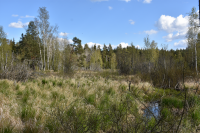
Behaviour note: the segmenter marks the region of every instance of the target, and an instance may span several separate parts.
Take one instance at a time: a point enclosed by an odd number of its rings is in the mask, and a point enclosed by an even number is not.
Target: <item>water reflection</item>
[[[158,102],[153,102],[148,105],[148,110],[147,107],[144,111],[144,117],[149,118],[153,117],[153,114],[157,119],[160,115],[160,107]]]

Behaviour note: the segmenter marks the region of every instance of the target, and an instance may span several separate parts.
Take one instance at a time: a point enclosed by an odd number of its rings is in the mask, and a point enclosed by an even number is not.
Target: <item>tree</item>
[[[2,26],[0,26],[0,55],[1,59],[0,63],[1,65],[1,70],[7,69],[7,66],[9,61],[11,57],[12,56],[8,56],[12,54],[11,53],[12,47],[11,46],[7,44],[6,33],[4,31]]]
[[[151,70],[150,66],[151,54],[150,47],[151,49],[150,44],[151,46],[150,40],[148,35],[145,39],[144,37],[145,48],[147,51],[147,55],[146,56],[147,60],[149,63],[148,62],[149,74],[150,72],[150,68]]]
[[[6,33],[4,31],[2,26],[0,26],[0,46],[3,42],[3,39],[7,38],[6,37]]]
[[[84,50],[81,43],[81,40],[76,37],[74,37],[73,40],[75,48],[75,53],[78,57],[77,61],[78,63],[78,67],[84,67],[85,63],[84,64],[85,58],[86,56],[83,54]]]
[[[50,24],[48,20],[49,20],[49,13],[46,9],[46,7],[41,7],[43,8],[39,8],[38,13],[39,13],[38,18],[39,19],[35,19],[38,23],[38,28],[40,31],[39,33],[40,37],[42,40],[44,48],[43,50],[44,50],[43,54],[44,54],[43,66],[43,70],[45,71],[46,63],[45,57],[46,55],[45,48],[46,50],[47,40],[48,34],[50,31]]]
[[[101,55],[100,49],[96,49],[98,50],[93,51],[90,62],[90,66],[92,70],[100,70],[102,67],[103,63]]]
[[[103,67],[104,69],[107,68],[107,56],[108,50],[106,45],[104,43],[103,52],[102,50],[102,55]]]
[[[116,59],[116,54],[114,53],[112,53],[111,60],[111,68],[112,70],[116,69],[117,64]]]
[[[28,30],[27,28],[26,33],[24,36],[22,33],[22,37],[21,37],[19,42],[19,46],[16,46],[15,52],[19,52],[21,58],[21,62],[22,61],[26,59],[30,60],[30,59],[32,60],[39,59],[40,55],[39,51],[40,49],[38,42],[38,33],[35,25],[33,21],[31,21],[28,26]],[[33,69],[35,68],[34,65],[33,60],[32,63]]]
[[[90,66],[90,61],[92,52],[87,43],[86,43],[84,47],[84,54],[86,58],[85,57],[84,61],[85,59],[84,64],[85,69],[89,68]]]
[[[81,55],[82,54],[84,50],[81,44],[81,40],[76,37],[74,37],[73,40],[75,47],[75,53]],[[76,44],[77,44],[77,45],[76,46]]]
[[[87,49],[89,49],[89,47],[87,43],[84,45],[84,50]]]
[[[62,58],[63,62],[63,68],[64,68],[63,70],[64,74],[69,74],[69,75],[73,74],[74,70],[73,66],[74,68],[76,61],[76,56],[74,52],[73,46],[72,46],[69,44],[68,43],[66,39],[64,39],[62,43],[64,43],[64,49]]]
[[[197,56],[197,36],[199,32],[199,29],[198,24],[196,20],[198,19],[198,15],[196,11],[196,9],[197,8],[193,7],[191,12],[189,14],[189,25],[186,37],[187,37],[188,45],[189,47],[194,48],[195,56],[195,65],[196,73],[198,76],[198,71]]]
[[[113,50],[111,44],[109,44],[108,49],[108,67],[111,68],[111,59],[113,54]]]

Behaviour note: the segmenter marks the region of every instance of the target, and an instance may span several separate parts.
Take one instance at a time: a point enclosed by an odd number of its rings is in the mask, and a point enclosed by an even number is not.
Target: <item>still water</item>
[[[153,117],[153,114],[156,118],[160,117],[160,107],[158,102],[153,102],[149,104],[148,109],[147,108],[144,110],[144,114],[143,114],[146,118],[150,118]]]

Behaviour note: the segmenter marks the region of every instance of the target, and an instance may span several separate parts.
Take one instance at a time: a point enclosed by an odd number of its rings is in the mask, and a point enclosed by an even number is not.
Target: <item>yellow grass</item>
[[[10,87],[6,90],[9,90],[9,95],[7,96],[3,93],[0,92],[0,128],[9,125],[9,124],[14,127],[14,131],[21,131],[25,126],[29,126],[34,125],[37,121],[40,116],[40,123],[44,123],[47,115],[50,110],[51,110],[52,106],[55,107],[58,105],[64,104],[65,106],[69,106],[73,102],[78,99],[81,101],[78,104],[78,108],[83,108],[84,105],[88,109],[95,109],[94,105],[89,104],[85,105],[84,101],[84,97],[79,96],[84,90],[86,91],[85,96],[86,97],[90,95],[95,94],[97,103],[101,102],[101,98],[106,92],[110,88],[112,88],[114,92],[115,92],[113,96],[109,96],[111,102],[120,102],[120,98],[122,94],[122,90],[120,90],[120,86],[124,85],[126,88],[126,92],[128,89],[127,77],[130,81],[132,76],[126,77],[119,77],[120,79],[124,78],[124,80],[114,80],[108,79],[101,77],[84,77],[84,75],[92,74],[96,74],[96,72],[90,72],[80,71],[79,73],[75,74],[74,78],[66,78],[60,77],[53,75],[44,78],[42,77],[35,79],[35,83],[31,81],[24,83],[19,82],[15,84],[14,81],[4,80],[0,80],[0,83],[4,81],[8,83]],[[26,107],[27,106],[31,106],[36,112],[34,118],[29,121],[23,121],[21,118],[22,107]],[[145,88],[153,91],[153,87],[148,83],[140,83],[135,84],[131,84],[131,86],[134,86],[140,89]],[[23,103],[24,93],[28,90],[30,94],[28,98],[27,103]],[[53,85],[53,80],[57,84],[62,81],[62,86],[55,85],[55,88]],[[56,95],[65,97],[65,99],[60,100],[59,98],[55,98]],[[44,79],[49,82],[42,86],[42,81]],[[40,124],[40,130],[44,129],[44,124]],[[20,86],[18,90],[16,90],[16,85]],[[53,93],[55,93],[55,97],[53,97]],[[23,94],[19,95],[21,91]],[[77,86],[79,83],[79,89]]]

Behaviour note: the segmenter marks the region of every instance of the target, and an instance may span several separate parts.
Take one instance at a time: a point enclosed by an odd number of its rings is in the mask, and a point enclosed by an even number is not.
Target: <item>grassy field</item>
[[[166,90],[155,88],[149,83],[143,82],[136,76],[118,76],[115,72],[111,73],[107,72],[100,73],[94,72],[77,72],[72,78],[59,76],[57,74],[49,72],[48,71],[47,76],[39,77],[36,79],[30,80],[24,83],[7,80],[0,80],[0,132],[25,132],[29,133],[44,132],[91,132],[89,133],[98,132],[140,132],[151,131],[155,126],[155,119],[153,118],[146,123],[146,119],[143,115],[145,106],[146,108],[149,102],[157,100],[162,97],[162,101],[163,109],[161,113],[163,117],[169,124],[163,125],[165,128],[170,127],[171,121],[177,117],[177,121],[181,116],[174,115],[173,113],[176,108],[180,114],[184,106],[182,97],[184,94],[174,90],[166,89]],[[188,102],[189,106],[196,102],[195,106],[192,106],[191,115],[188,115],[188,119],[184,119],[183,125],[181,127],[181,132],[186,132],[194,130],[190,120],[194,120],[195,124],[198,125],[200,121],[199,105],[200,103],[198,97],[193,96],[191,91]],[[129,89],[129,83],[127,80],[131,81],[130,90]],[[190,82],[187,86],[194,84]],[[178,121],[174,124],[178,126]],[[177,95],[176,97],[172,97],[172,95]]]

